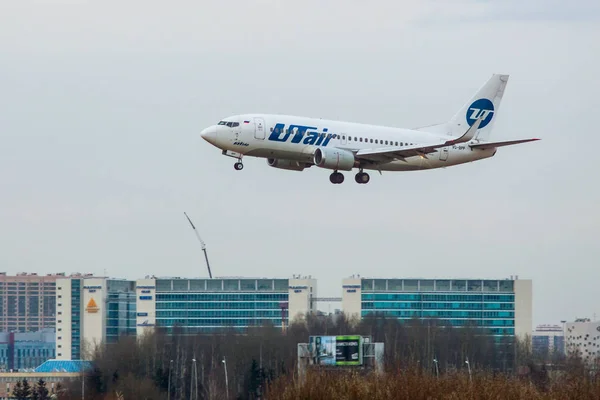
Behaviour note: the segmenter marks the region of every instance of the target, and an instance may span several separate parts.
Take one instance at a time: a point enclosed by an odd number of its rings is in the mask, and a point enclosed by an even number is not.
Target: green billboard
[[[341,366],[356,365],[362,365],[363,358],[362,351],[362,337],[359,335],[347,335],[345,336],[310,336],[309,343],[314,363],[322,365],[337,365]]]

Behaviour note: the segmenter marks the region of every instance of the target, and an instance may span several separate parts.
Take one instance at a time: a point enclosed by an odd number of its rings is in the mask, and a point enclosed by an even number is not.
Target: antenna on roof
[[[186,212],[184,212],[184,214],[188,220],[201,244],[202,249],[204,253],[207,266],[208,270],[209,276],[212,280],[212,275],[207,255],[206,246],[204,242],[201,238],[196,229],[190,218],[188,216]]]

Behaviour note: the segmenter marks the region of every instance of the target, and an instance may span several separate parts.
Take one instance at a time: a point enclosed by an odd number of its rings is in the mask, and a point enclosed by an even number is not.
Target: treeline
[[[16,382],[12,389],[10,394],[11,398],[18,400],[51,400],[51,394],[48,389],[46,383],[43,379],[39,379],[33,386],[29,383],[27,379],[23,379]],[[57,385],[57,390],[61,389],[60,385]]]
[[[371,337],[373,341],[385,343],[384,362],[385,372],[414,371],[431,376],[436,376],[470,372],[474,374],[517,374],[518,367],[532,364],[531,348],[523,342],[517,342],[510,336],[495,338],[476,326],[453,327],[441,325],[437,320],[413,320],[405,322],[381,315],[369,315],[358,321],[349,321],[344,314],[324,317],[311,315],[292,324],[284,331],[278,326],[263,326],[250,328],[244,335],[228,329],[214,334],[185,335],[183,329],[177,329],[168,336],[164,330],[156,329],[153,333],[140,338],[122,336],[117,343],[93,349],[90,355],[94,368],[85,375],[85,398],[89,400],[124,399],[175,399],[179,400],[204,399],[262,399],[268,387],[296,377],[298,343],[307,343],[310,335],[339,335],[358,334]],[[70,383],[59,399],[81,398],[82,383],[75,381]]]

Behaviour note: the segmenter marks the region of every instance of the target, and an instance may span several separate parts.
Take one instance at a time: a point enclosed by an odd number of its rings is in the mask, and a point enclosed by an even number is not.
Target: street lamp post
[[[222,361],[224,365],[225,376],[226,390],[227,399],[229,398],[228,391],[228,383],[227,366],[225,356]]]
[[[436,375],[439,379],[439,371],[438,360],[435,358],[434,357],[433,361],[435,365],[436,371]]]
[[[173,360],[170,360],[168,376],[168,400],[170,400],[171,392],[171,375]]]
[[[192,395],[194,387],[193,382],[193,375],[191,375],[190,378],[190,400],[193,400],[193,396]],[[193,374],[196,369],[196,360],[194,357],[192,360],[193,364],[192,373]],[[196,394],[197,396],[197,393]]]
[[[466,363],[468,367],[469,376],[471,383],[472,381],[472,377],[470,365],[468,358],[468,356],[465,362]]]
[[[566,344],[566,332],[565,325],[567,321],[565,320],[561,320],[563,333],[563,353],[566,358],[567,351]]]

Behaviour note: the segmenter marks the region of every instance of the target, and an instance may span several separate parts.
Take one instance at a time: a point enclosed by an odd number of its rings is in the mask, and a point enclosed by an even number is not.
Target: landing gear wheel
[[[234,168],[237,170],[241,170],[243,169],[243,165],[242,162],[238,162],[234,164]]]
[[[330,182],[334,184],[341,184],[344,180],[344,175],[338,172],[335,172],[330,175]]]
[[[360,172],[355,175],[355,181],[360,184],[365,184],[369,182],[370,178],[369,174],[362,172]]]

